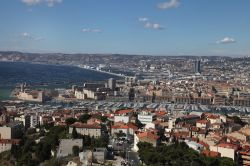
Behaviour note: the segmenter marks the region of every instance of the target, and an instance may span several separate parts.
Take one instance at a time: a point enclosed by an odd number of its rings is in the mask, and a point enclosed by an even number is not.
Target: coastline
[[[98,72],[107,74],[112,75],[119,77],[123,77],[123,78],[127,76],[124,75],[115,73],[104,71],[91,68],[89,67],[77,66],[75,66],[79,68],[88,70]]]

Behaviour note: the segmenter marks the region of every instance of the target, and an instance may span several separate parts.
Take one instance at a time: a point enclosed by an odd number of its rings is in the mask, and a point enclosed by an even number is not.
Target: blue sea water
[[[114,78],[114,76],[107,74],[102,73],[89,70],[71,66],[48,65],[42,64],[36,64],[21,62],[0,62],[0,99],[8,99],[11,91],[13,90],[16,85],[20,83],[25,82],[30,85],[35,86],[39,86],[44,85],[50,87],[62,87],[69,86],[72,84],[79,84],[88,81],[102,81],[112,77]]]

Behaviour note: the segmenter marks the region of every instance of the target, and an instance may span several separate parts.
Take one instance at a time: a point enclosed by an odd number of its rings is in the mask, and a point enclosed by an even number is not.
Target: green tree
[[[78,156],[79,154],[79,150],[80,152],[79,146],[73,146],[72,148],[72,152],[74,156]]]
[[[242,126],[245,126],[247,124],[241,120],[238,116],[233,116],[232,118],[234,122],[234,123],[238,124]]]
[[[75,125],[72,130],[72,137],[73,139],[77,139],[78,138],[78,134],[76,130]]]
[[[83,123],[87,123],[87,122],[91,117],[91,115],[90,115],[86,113],[86,114],[81,115],[79,119],[79,121]]]
[[[51,156],[51,145],[50,145],[46,142],[41,142],[37,145],[35,153],[40,162],[42,162],[46,160],[49,160]]]
[[[152,103],[155,103],[156,97],[155,91],[154,93],[153,91],[152,98]]]
[[[130,88],[128,95],[129,99],[129,101],[134,101],[135,96],[135,92],[134,88]]]
[[[135,124],[140,130],[143,126],[144,128],[144,123],[143,125],[137,117],[136,116]]]
[[[77,120],[74,118],[67,118],[65,121],[67,125],[70,125],[76,122]]]
[[[215,165],[222,166],[226,165],[230,166],[234,166],[235,165],[232,159],[228,158],[213,158],[204,156],[199,154],[199,153],[192,149],[187,146],[186,143],[182,142],[181,143],[177,142],[174,144],[168,146],[163,144],[159,146],[155,147],[154,148],[152,144],[144,142],[139,142],[137,145],[139,149],[138,153],[141,160],[141,161],[147,165],[154,166],[175,165],[190,166],[201,166],[199,165],[210,166]]]
[[[119,132],[115,133],[116,137],[118,138],[125,137],[127,135],[120,130]]]

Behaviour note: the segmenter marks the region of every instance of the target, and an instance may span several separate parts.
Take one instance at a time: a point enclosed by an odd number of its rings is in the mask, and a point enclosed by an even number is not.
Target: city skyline
[[[108,0],[104,2],[100,2],[96,0],[77,0],[73,2],[68,0],[17,0],[11,1],[3,0],[0,5],[2,25],[0,28],[0,50],[5,51],[42,52],[81,53],[106,53],[160,55],[197,55],[242,56],[249,55],[250,50],[248,44],[250,42],[249,35],[250,19],[247,17],[250,13],[248,9],[250,2],[245,0],[241,0],[237,1],[233,0],[210,1],[160,0],[155,1],[151,0],[146,2],[141,0],[135,1]]]

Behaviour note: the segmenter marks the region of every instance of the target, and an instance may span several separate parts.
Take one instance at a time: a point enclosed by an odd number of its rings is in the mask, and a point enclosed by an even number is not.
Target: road
[[[116,141],[114,143],[110,138],[110,145],[112,145],[114,150],[114,151],[119,152],[124,151],[122,152],[126,152],[125,155],[126,153],[125,160],[126,158],[129,162],[131,166],[139,166],[140,164],[139,157],[138,159],[138,154],[136,152],[132,151],[132,147],[133,147],[131,144],[127,143],[126,142],[121,144],[122,145],[118,145]]]
[[[131,165],[132,166],[139,166],[140,164],[139,157],[138,159],[138,154],[137,153],[130,150],[131,151],[128,151],[127,155],[128,153],[127,159],[128,157],[129,162]]]

